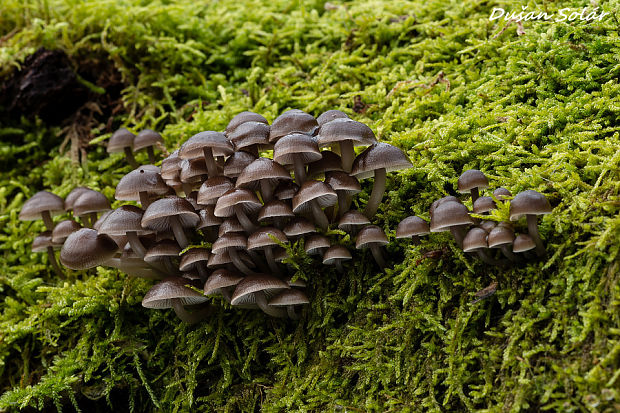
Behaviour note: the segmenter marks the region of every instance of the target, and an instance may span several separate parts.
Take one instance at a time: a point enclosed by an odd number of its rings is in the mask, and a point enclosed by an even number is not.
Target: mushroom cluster
[[[370,222],[382,201],[388,172],[413,166],[406,155],[397,147],[377,141],[368,125],[353,120],[341,111],[330,110],[316,118],[305,112],[295,109],[284,112],[270,125],[262,115],[244,111],[232,119],[224,132],[204,131],[191,137],[157,166],[154,148],[162,147],[161,135],[147,129],[135,135],[125,129],[116,130],[108,144],[108,152],[124,152],[128,163],[136,168],[122,177],[116,188],[115,200],[135,202],[110,211],[97,219],[99,209],[87,208],[78,214],[74,203],[74,212],[89,229],[76,224],[62,245],[59,261],[69,268],[84,269],[99,265],[116,267],[130,275],[161,280],[144,297],[143,306],[149,308],[172,308],[183,322],[197,322],[210,312],[209,296],[219,295],[233,306],[260,309],[271,316],[299,318],[298,307],[309,302],[303,281],[291,279],[283,262],[287,257],[286,244],[298,242],[309,256],[343,271],[343,264],[352,258],[351,252],[339,242],[331,229],[338,228],[354,237],[357,249],[369,249],[379,266],[386,266],[381,248],[389,242],[383,230]],[[43,219],[53,227],[51,215],[67,206],[69,197],[65,201],[47,192],[56,199],[57,205],[47,210],[30,207],[39,194],[27,202],[22,211],[23,219]],[[374,177],[373,189],[363,212],[350,209],[355,195],[361,192],[360,180]],[[151,164],[138,166],[133,153],[143,149],[147,150]],[[367,146],[357,157],[354,147]]]
[[[485,263],[492,265],[506,265],[512,262],[519,263],[545,256],[546,252],[538,231],[537,216],[551,213],[551,207],[545,196],[534,190],[526,190],[513,197],[510,191],[501,187],[494,190],[490,196],[480,196],[480,192],[490,187],[488,179],[481,171],[473,169],[466,171],[458,178],[458,192],[471,194],[472,211],[455,196],[447,196],[433,202],[430,208],[430,225],[420,217],[410,216],[400,222],[397,229],[396,238],[412,238],[414,243],[419,243],[419,236],[435,232],[450,232],[459,246],[464,252],[474,254]],[[512,224],[507,221],[498,221],[484,218],[501,204],[509,203],[509,221],[517,221],[525,216],[527,221],[527,233],[516,233]],[[472,213],[479,217],[472,217]]]

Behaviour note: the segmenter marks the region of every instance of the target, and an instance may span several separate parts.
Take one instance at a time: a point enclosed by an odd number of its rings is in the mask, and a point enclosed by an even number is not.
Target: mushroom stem
[[[222,288],[220,291],[225,300],[229,303],[231,302],[232,293],[232,289],[230,288]]]
[[[348,211],[352,202],[352,197],[345,192],[346,191],[336,191],[338,196],[338,217],[343,217],[344,213]]]
[[[133,169],[135,169],[139,167],[139,166],[134,156],[132,150],[128,147],[124,147],[124,152],[126,160],[132,168]]]
[[[263,291],[259,291],[255,293],[256,303],[262,311],[271,316],[281,318],[286,318],[286,313],[283,309],[279,309],[268,305],[267,302],[266,297]]]
[[[290,305],[286,307],[287,313],[290,319],[291,318],[293,320],[299,320],[300,316],[300,315],[296,313],[294,306]]]
[[[521,262],[521,260],[517,255],[512,252],[508,246],[508,244],[504,244],[506,245],[501,245],[500,248],[505,257],[507,257],[510,261],[515,262]]]
[[[170,216],[170,224],[175,238],[181,249],[185,249],[189,244],[187,237],[185,233],[177,216]]]
[[[126,233],[128,241],[132,249],[139,257],[144,258],[144,257],[146,253],[146,249],[140,240],[138,236],[136,231],[130,231]]]
[[[191,183],[183,182],[182,184],[183,194],[184,192],[186,199],[190,195],[193,189],[193,187]]]
[[[273,253],[273,248],[271,247],[265,247],[264,251],[267,262],[271,271],[278,276],[281,275],[281,272],[275,261]]]
[[[471,189],[471,191],[472,205],[479,197],[479,191],[477,187],[475,187]]]
[[[51,217],[50,211],[44,211],[41,213],[42,219],[47,229],[48,230],[52,231],[54,229],[54,225],[53,221]]]
[[[251,269],[247,267],[240,257],[236,249],[235,250],[234,248],[229,250],[229,255],[232,261],[236,268],[244,274],[247,275],[251,275],[255,274]]]
[[[88,214],[87,215],[88,228],[93,228],[94,223],[97,221],[97,214],[96,212],[92,212]]]
[[[261,196],[264,204],[270,201],[273,197],[273,188],[270,184],[267,179],[262,179],[260,180],[259,180]]]
[[[364,215],[370,219],[374,216],[382,200],[386,185],[386,169],[384,168],[379,169],[375,170],[373,188],[368,202],[366,207],[364,211]]]
[[[457,244],[461,249],[463,246],[463,241],[465,237],[466,233],[465,228],[467,227],[464,225],[456,225],[458,226],[454,226],[450,227],[450,231],[452,235],[457,243]]]
[[[204,147],[203,150],[203,154],[204,156],[209,178],[215,177],[218,176],[218,169],[217,164],[214,158],[212,150],[210,147]]]
[[[301,185],[305,180],[306,176],[305,166],[299,155],[294,154],[296,155],[293,155],[295,180],[300,187]]]
[[[318,203],[313,199],[310,203],[312,210],[313,217],[318,227],[325,231],[327,230],[329,223],[328,219],[323,210],[319,207]]]
[[[140,203],[143,209],[146,210],[150,204],[150,199],[148,195],[148,192],[144,191],[140,191],[139,193]]]
[[[544,257],[546,254],[546,250],[540,238],[538,229],[537,224],[537,216],[533,214],[527,214],[526,216],[528,227],[528,233],[534,241],[536,245],[536,253],[538,257]]]
[[[379,246],[373,245],[370,248],[373,256],[380,268],[384,268],[386,266],[385,261],[383,257],[383,255]]]
[[[253,250],[248,250],[247,252],[250,257],[256,266],[258,266],[261,272],[266,273],[270,272],[269,271],[269,267],[268,266],[262,258]]]
[[[209,275],[209,274],[203,262],[198,262],[196,265],[197,270],[199,274],[200,278],[203,283],[205,282]]]
[[[150,164],[155,164],[156,160],[153,148],[152,146],[148,146],[147,148],[147,152],[149,159]]]
[[[180,299],[176,298],[171,300],[172,302],[172,306],[178,318],[185,322],[189,324],[194,324],[202,320],[212,312],[212,308],[210,305],[205,307],[201,309],[190,313],[185,308],[182,303]]]
[[[242,226],[244,230],[247,234],[250,234],[256,230],[258,228],[254,224],[245,213],[240,205],[236,205],[233,207],[239,222]]]
[[[498,266],[502,266],[506,264],[506,261],[502,260],[497,260],[488,255],[486,251],[482,249],[477,249],[476,252],[479,258],[484,262],[490,265]]]
[[[335,260],[335,265],[338,272],[343,273],[344,273],[344,266],[343,268],[341,260]]]
[[[412,239],[412,244],[415,245],[419,245],[421,244],[420,237],[418,235],[414,235],[410,238]]]
[[[354,151],[353,142],[350,140],[344,140],[339,143],[341,155],[343,169],[346,173],[350,173],[352,169],[352,165],[354,161],[355,154]]]
[[[59,278],[63,279],[66,277],[65,276],[56,259],[53,247],[49,246],[48,245],[47,250],[48,259],[54,271]]]
[[[164,262],[164,266],[169,275],[178,275],[179,273],[179,269],[173,265],[172,261],[171,261],[170,257],[166,256],[163,260]]]

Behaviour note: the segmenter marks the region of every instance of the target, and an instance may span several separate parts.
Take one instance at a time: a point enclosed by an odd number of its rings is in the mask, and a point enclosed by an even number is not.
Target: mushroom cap
[[[228,251],[221,253],[212,253],[207,264],[207,268],[214,268],[220,266],[226,265],[232,263],[232,259],[231,259]],[[238,253],[241,259],[248,267],[253,268],[255,265],[251,258],[250,258],[248,254],[243,251],[241,251]]]
[[[517,194],[510,202],[510,220],[515,221],[526,215],[542,215],[551,213],[552,209],[548,201],[544,195],[534,190],[527,190]]]
[[[135,137],[133,143],[133,151],[135,152],[148,147],[155,146],[159,143],[159,144],[163,145],[164,143],[162,136],[157,132],[153,130],[149,129],[144,129],[138,133]]]
[[[178,257],[181,250],[179,246],[176,241],[165,239],[167,240],[162,240],[156,243],[147,250],[143,260],[148,263],[152,263],[162,259],[165,257]]]
[[[249,121],[241,124],[233,131],[227,134],[228,139],[231,141],[236,151],[256,145],[268,145],[269,143],[270,126],[262,122]]]
[[[298,185],[292,181],[281,181],[278,185],[274,191],[274,196],[278,199],[283,201],[286,200],[291,200],[299,189]]]
[[[469,192],[474,188],[485,189],[489,187],[489,183],[487,177],[479,170],[474,169],[470,169],[463,172],[459,178],[457,182],[457,188],[458,192],[464,193]]]
[[[210,255],[210,251],[206,248],[191,248],[182,254],[179,266],[180,271],[186,271],[191,269],[195,267],[197,263],[202,262],[208,262]]]
[[[227,135],[235,131],[235,129],[244,123],[249,122],[258,122],[268,124],[268,121],[260,114],[249,111],[244,111],[234,116],[228,124],[226,128],[226,133]]]
[[[278,200],[272,200],[263,205],[259,212],[258,217],[258,221],[261,222],[267,221],[276,218],[291,218],[295,216],[290,206],[286,203],[282,201]]]
[[[352,120],[348,118],[338,118],[326,123],[320,127],[317,137],[319,146],[330,146],[338,142],[347,140],[352,142],[354,146],[359,146],[374,145],[377,141],[374,132],[368,126],[363,123]]]
[[[213,156],[226,156],[231,155],[234,151],[232,144],[226,137],[224,133],[212,131],[206,131],[195,134],[179,147],[179,157],[183,159],[191,159],[200,157],[204,155],[203,149],[207,147],[212,149]]]
[[[234,189],[235,185],[231,179],[223,176],[218,176],[210,178],[203,182],[198,192],[197,203],[200,205],[215,205],[219,197],[220,197],[230,190]]]
[[[255,213],[262,207],[262,203],[258,199],[256,195],[250,190],[242,188],[235,188],[222,195],[217,201],[214,212],[215,216],[220,217],[229,217],[235,215],[235,207],[238,206],[242,208],[246,213]]]
[[[476,227],[469,230],[465,236],[463,240],[463,252],[470,252],[479,249],[488,247],[487,240],[487,232],[480,228]]]
[[[302,185],[297,193],[293,198],[292,203],[292,208],[294,213],[302,213],[311,210],[311,202],[316,201],[321,209],[336,204],[338,198],[336,192],[328,185],[321,181],[307,180]]]
[[[492,197],[486,196],[482,196],[477,198],[473,205],[473,212],[477,214],[482,214],[498,208],[497,207]]]
[[[358,180],[353,176],[351,176],[344,172],[338,171],[334,171],[326,173],[324,182],[334,189],[337,193],[341,191],[349,195],[353,195],[361,192],[361,186]]]
[[[284,233],[278,229],[271,227],[265,227],[259,229],[250,235],[247,240],[247,250],[258,250],[269,247],[273,247],[277,246],[281,243],[285,243],[288,242],[288,239]]]
[[[47,230],[41,233],[34,238],[31,247],[31,252],[46,252],[48,247],[58,248],[62,244],[54,243],[52,237],[52,231]]]
[[[283,231],[288,238],[293,238],[316,232],[314,225],[306,219],[302,218],[294,218],[290,223],[286,225]]]
[[[308,304],[309,300],[306,294],[302,291],[298,289],[290,288],[279,293],[272,298],[268,303],[271,306],[280,306],[299,305]]]
[[[228,232],[217,239],[212,245],[212,253],[215,254],[223,253],[223,252],[231,250],[247,250],[247,238],[243,234],[239,233],[232,232]]]
[[[297,278],[294,282],[293,280],[293,276],[288,276],[290,277],[286,277],[284,281],[291,287],[296,287],[305,288],[307,285],[305,281],[303,279],[299,278]]]
[[[75,221],[71,219],[67,219],[60,222],[56,224],[52,232],[52,242],[55,244],[62,244],[70,234],[80,229],[81,225]]]
[[[153,232],[142,227],[142,219],[144,211],[138,207],[131,205],[124,205],[112,211],[101,225],[99,229],[99,233],[115,236],[124,235],[129,232],[135,232],[139,235],[147,234]]]
[[[350,232],[355,229],[370,224],[369,219],[362,213],[358,211],[354,210],[349,210],[343,214],[338,223],[338,228],[346,232]]]
[[[318,126],[317,120],[311,115],[301,110],[293,109],[284,112],[273,121],[270,132],[269,142],[273,143],[283,136],[294,133],[313,135]]]
[[[204,287],[204,295],[214,295],[220,293],[222,289],[236,286],[244,278],[241,274],[225,269],[218,269],[213,272],[208,278],[205,282]]]
[[[73,189],[66,197],[64,201],[65,211],[69,211],[73,209],[73,205],[76,199],[84,192],[90,191],[91,189],[87,187],[80,186]]]
[[[254,190],[258,188],[261,180],[267,180],[270,185],[274,185],[281,180],[292,180],[290,173],[280,164],[268,158],[261,157],[249,164],[241,173],[237,178],[236,185],[239,188],[245,188]]]
[[[178,149],[171,154],[167,157],[162,160],[161,167],[161,177],[165,180],[174,179],[179,180],[180,176],[181,165],[182,159],[178,157]]]
[[[434,201],[431,205],[429,209],[429,211],[431,218],[432,218],[435,209],[442,204],[446,202],[453,202],[462,203],[459,199],[453,196],[446,196]]]
[[[317,117],[317,122],[319,126],[323,126],[324,124],[336,119],[343,118],[349,118],[348,115],[343,112],[339,110],[327,110]]]
[[[117,185],[114,199],[126,201],[140,201],[140,192],[146,192],[150,195],[155,195],[159,196],[167,194],[170,188],[166,185],[161,176],[159,167],[151,165],[143,165],[123,176]]]
[[[525,234],[518,234],[514,240],[513,245],[513,252],[518,253],[528,251],[537,247],[533,239],[529,235]]]
[[[246,167],[255,160],[258,159],[253,155],[244,151],[236,151],[225,162],[223,171],[223,175],[230,178],[237,178]]]
[[[75,199],[73,206],[74,215],[81,217],[91,213],[95,213],[110,210],[111,208],[109,200],[101,193],[92,189],[87,191],[83,191],[80,196]]]
[[[221,223],[219,227],[218,234],[219,238],[228,233],[233,233],[238,232],[240,233],[245,231],[242,225],[241,225],[236,217],[229,217]]]
[[[341,157],[337,154],[331,151],[321,151],[322,158],[309,164],[308,167],[308,177],[317,177],[322,176],[331,171],[343,171],[342,165],[342,161]]]
[[[249,304],[254,302],[253,295],[258,292],[263,292],[269,297],[282,290],[290,288],[287,283],[274,276],[265,274],[248,275],[237,285],[231,299],[231,305],[236,305]]]
[[[330,242],[328,238],[320,234],[312,234],[305,240],[304,245],[304,249],[307,255],[321,255],[323,250],[328,248],[331,246]]]
[[[430,232],[429,224],[423,219],[419,217],[415,216],[409,216],[404,219],[398,224],[396,232],[396,238],[409,238],[414,236],[421,235],[429,234]]]
[[[493,191],[493,195],[496,199],[501,201],[506,200],[506,197],[511,197],[512,193],[508,190],[506,188],[500,187]]]
[[[506,226],[496,226],[488,233],[487,238],[489,248],[493,248],[503,246],[501,245],[513,244],[515,237],[514,231],[510,228]]]
[[[109,259],[113,257],[116,252],[118,247],[114,240],[107,235],[103,234],[98,234],[97,231],[89,228],[83,228],[70,234],[65,241],[60,252],[60,260],[63,265],[71,269],[78,270],[82,270],[94,267],[102,264]]]
[[[388,172],[409,168],[413,166],[402,150],[397,147],[386,143],[380,142],[370,146],[354,159],[351,175],[355,175],[357,179],[364,179],[373,176],[376,169],[384,169]]]
[[[436,232],[449,231],[450,227],[455,226],[473,224],[473,221],[469,215],[469,212],[466,206],[460,203],[450,201],[440,204],[435,210],[431,217],[430,232]]]
[[[182,183],[199,183],[203,181],[203,176],[207,176],[208,172],[206,164],[204,157],[197,157],[199,158],[187,159],[183,159],[180,164],[181,168],[179,174],[179,178]]]
[[[202,303],[208,300],[206,296],[186,286],[190,281],[182,277],[168,277],[152,287],[145,295],[142,301],[142,306],[146,308],[159,309],[167,309],[173,306],[172,300],[177,299],[184,305],[193,305]]]
[[[306,164],[320,160],[322,156],[317,144],[317,141],[311,136],[300,133],[291,133],[280,138],[274,145],[273,160],[282,165],[293,165],[295,157],[299,157],[304,164]]]
[[[135,135],[129,131],[125,128],[120,128],[114,132],[108,142],[107,147],[107,152],[112,153],[123,152],[125,147],[127,147],[133,150],[133,146]]]
[[[357,235],[356,240],[356,249],[361,249],[368,248],[372,246],[382,246],[388,244],[388,240],[383,230],[379,227],[375,225],[368,225],[361,229]]]
[[[328,265],[335,265],[336,261],[340,261],[351,260],[352,256],[349,250],[345,247],[341,245],[333,245],[327,249],[323,255],[323,264]]]
[[[207,205],[204,209],[200,209],[198,213],[199,213],[200,221],[197,227],[197,229],[201,230],[206,228],[218,226],[222,223],[222,219],[214,215],[214,211],[215,205]]]
[[[51,215],[57,215],[64,212],[64,202],[62,198],[48,191],[39,191],[24,203],[20,212],[19,217],[20,220],[30,221],[35,220],[42,219],[42,212],[49,211]]]
[[[185,199],[174,196],[170,196],[155,201],[149,205],[142,218],[142,227],[158,231],[164,231],[171,228],[171,217],[176,216],[183,228],[196,227],[200,219],[191,204]]]
[[[483,229],[488,233],[492,230],[497,226],[497,223],[493,221],[489,220],[482,220],[484,221],[480,222],[479,227]]]

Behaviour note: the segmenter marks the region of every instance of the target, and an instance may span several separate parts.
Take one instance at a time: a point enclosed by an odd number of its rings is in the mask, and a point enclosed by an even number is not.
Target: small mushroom
[[[355,235],[359,229],[371,223],[365,215],[358,211],[354,210],[350,210],[343,214],[338,223],[338,228],[352,235]]]
[[[235,188],[235,185],[231,179],[223,176],[219,176],[210,178],[203,182],[198,192],[197,203],[202,206],[213,205],[217,204],[217,200],[227,192]]]
[[[295,180],[299,186],[306,180],[306,164],[320,160],[322,156],[315,139],[308,135],[300,133],[292,133],[281,138],[275,143],[274,147],[273,160],[283,166],[292,165],[294,170]]]
[[[98,234],[95,230],[88,228],[82,228],[68,236],[63,245],[60,254],[60,262],[65,266],[71,269],[78,270],[83,270],[101,265],[105,265],[106,261],[113,257],[118,249],[117,244],[108,236],[104,234]]]
[[[243,280],[244,277],[239,273],[223,269],[217,269],[207,279],[204,285],[204,294],[208,296],[221,294],[230,304],[231,298],[231,294],[238,283]]]
[[[279,200],[284,201],[288,200],[292,200],[292,199],[299,189],[298,185],[291,181],[285,181],[279,183],[274,192],[274,196]]]
[[[235,215],[243,227],[247,234],[252,233],[257,227],[248,216],[248,214],[253,215],[263,206],[254,193],[249,190],[240,188],[236,188],[227,192],[218,199],[214,211],[215,216],[220,217],[230,217]]]
[[[283,290],[291,288],[286,283],[274,276],[266,274],[256,274],[245,277],[236,287],[231,300],[231,304],[235,306],[251,304],[256,304],[264,312],[269,315],[282,318],[286,317],[286,312],[282,310],[268,305],[267,299]]]
[[[140,258],[144,258],[147,250],[140,240],[139,235],[145,235],[153,232],[142,227],[141,222],[143,217],[144,211],[136,206],[130,205],[124,205],[112,211],[100,226],[98,231],[111,237],[126,236],[129,243],[132,249]]]
[[[496,260],[490,256],[486,250],[488,249],[487,234],[483,229],[476,227],[469,230],[463,240],[463,252],[476,252],[479,258],[484,262],[490,265],[502,265],[503,262]]]
[[[294,218],[290,223],[286,225],[283,231],[289,239],[297,239],[303,236],[317,232],[316,231],[314,226],[311,222],[304,218]]]
[[[261,122],[250,121],[241,124],[232,132],[227,134],[228,139],[232,142],[236,151],[246,151],[258,157],[260,147],[264,147],[269,145],[269,140],[270,126]]]
[[[448,201],[437,206],[431,216],[430,232],[437,232],[450,231],[460,248],[462,248],[465,235],[465,228],[473,223],[466,206],[458,202],[452,201]]]
[[[274,307],[286,307],[286,310],[289,317],[294,320],[297,320],[301,317],[295,312],[295,307],[307,304],[309,304],[309,299],[303,291],[296,289],[292,288],[287,290],[284,290],[270,300],[269,299],[268,305]]]
[[[287,221],[295,216],[290,206],[285,202],[278,200],[273,200],[266,203],[260,210],[258,214],[258,222],[272,222],[275,227],[279,229],[282,229]]]
[[[236,187],[249,189],[253,191],[260,189],[261,196],[264,204],[271,201],[273,197],[273,192],[278,183],[282,181],[289,181],[292,179],[289,172],[281,165],[268,158],[258,158],[246,167],[237,178]]]
[[[224,165],[223,174],[225,176],[232,179],[237,178],[246,167],[255,160],[257,159],[257,157],[247,152],[242,151],[238,151],[229,156]]]
[[[125,128],[121,128],[114,132],[107,144],[107,153],[113,153],[124,152],[126,160],[133,169],[138,168],[138,163],[137,163],[133,154],[133,143],[136,136]]]
[[[208,261],[210,256],[210,251],[206,248],[190,248],[181,256],[181,260],[179,266],[179,271],[189,271],[193,269],[197,270],[203,283],[209,276],[206,267]]]
[[[324,252],[330,247],[330,242],[328,238],[322,235],[318,234],[312,234],[305,240],[304,245],[304,249],[307,255],[316,255],[323,256]]]
[[[31,221],[42,219],[47,229],[51,232],[54,228],[54,224],[52,219],[52,215],[60,214],[64,212],[64,202],[62,198],[48,191],[39,191],[24,203],[20,212],[19,217],[20,220]]]
[[[274,274],[278,275],[282,274],[274,259],[274,249],[281,243],[287,243],[288,241],[287,237],[281,230],[270,227],[266,227],[258,230],[249,236],[247,240],[247,247],[248,251],[262,250],[264,253],[270,269]]]
[[[150,205],[152,196],[162,196],[168,194],[170,188],[165,183],[162,178],[158,167],[151,165],[143,165],[122,177],[117,185],[115,193],[115,199],[119,200],[140,202],[143,208],[147,208]]]
[[[239,126],[247,122],[258,122],[268,124],[268,121],[262,115],[252,112],[248,111],[244,111],[234,116],[228,124],[225,131],[226,135],[233,133]]]
[[[510,220],[515,221],[525,215],[527,220],[528,228],[528,233],[534,241],[536,245],[536,252],[539,257],[543,257],[546,253],[545,248],[541,241],[537,225],[537,216],[551,213],[552,209],[548,201],[544,195],[534,190],[527,190],[517,194],[510,203]]]
[[[67,219],[60,222],[55,226],[52,232],[52,243],[59,245],[63,244],[67,237],[72,233],[80,229],[81,225],[75,221],[71,219]]]
[[[154,150],[155,146],[159,145],[163,146],[164,142],[162,136],[157,132],[150,129],[144,129],[138,133],[135,137],[133,143],[133,152],[137,152],[146,148],[149,159],[149,163],[154,164],[156,161]]]
[[[488,233],[487,238],[489,248],[500,248],[502,252],[510,261],[515,262],[520,262],[519,258],[514,254],[510,248],[513,244],[515,237],[514,231],[507,225],[502,225],[503,223],[499,224],[501,225],[496,226]]]
[[[194,135],[181,145],[179,152],[179,157],[183,159],[194,159],[200,156],[204,156],[209,177],[214,177],[219,175],[219,169],[217,164],[215,158],[221,156],[230,156],[234,151],[233,146],[223,133],[212,131],[205,131]]]
[[[240,250],[247,251],[247,239],[245,235],[238,233],[229,232],[218,238],[213,244],[211,249],[213,254],[220,254],[227,252],[231,258],[232,262],[237,269],[244,274],[249,275],[255,274],[243,261],[237,252]]]
[[[97,221],[97,215],[99,212],[103,212],[111,210],[110,202],[103,194],[97,191],[90,189],[90,190],[82,192],[73,203],[73,215],[81,218],[88,223],[88,226],[92,228],[93,224]]]
[[[489,183],[487,177],[480,171],[475,169],[471,169],[463,172],[458,180],[457,185],[458,192],[465,193],[471,193],[472,201],[474,204],[479,196],[479,190],[489,188]]]
[[[323,265],[335,265],[338,272],[344,273],[344,269],[341,263],[352,259],[352,255],[346,247],[339,245],[335,245],[328,248],[323,255]]]
[[[495,190],[494,189],[493,195],[497,200],[501,201],[505,201],[507,196],[508,197],[512,197],[512,193],[508,190],[502,187],[500,187]]]
[[[181,250],[176,241],[170,240],[161,240],[149,248],[146,252],[144,258],[145,262],[156,267],[163,265],[169,275],[178,275],[179,269],[175,263],[173,263],[172,258],[177,258]]]
[[[514,240],[513,245],[513,253],[517,254],[519,253],[523,253],[527,259],[532,259],[534,254],[530,252],[536,248],[536,244],[533,238],[526,234],[518,234]]]
[[[364,146],[373,145],[377,143],[374,133],[367,125],[348,118],[338,118],[324,124],[320,128],[317,136],[318,144],[322,147],[329,146],[338,148],[342,158],[342,167],[344,171],[348,173],[352,171],[352,167],[355,157],[354,146]]]
[[[284,112],[273,121],[270,131],[269,142],[273,144],[277,143],[278,140],[284,136],[295,133],[300,134],[313,135],[318,127],[318,123],[315,118],[302,110],[293,109]]]
[[[356,238],[356,249],[364,249],[369,248],[371,251],[373,256],[379,267],[384,268],[385,266],[385,262],[380,247],[388,244],[387,238],[383,230],[379,227],[375,225],[368,225],[360,230]]]
[[[184,250],[189,244],[184,228],[195,228],[198,224],[200,219],[191,204],[185,199],[174,196],[170,196],[153,202],[145,211],[141,223],[143,228],[160,231],[172,230],[179,246]]]
[[[325,183],[332,187],[338,196],[338,216],[341,217],[349,210],[352,200],[352,196],[362,191],[359,181],[354,177],[342,172],[335,171],[326,174]]]
[[[350,118],[345,113],[339,110],[327,110],[317,117],[317,122],[319,126],[320,127],[324,125],[324,124],[336,119],[343,118]]]
[[[87,187],[80,186],[75,188],[66,196],[64,201],[65,211],[68,212],[73,210],[73,205],[76,199],[83,193],[89,191],[91,191],[91,189]]]
[[[190,313],[184,306],[202,304],[207,301],[207,297],[186,286],[191,282],[183,277],[174,277],[168,277],[152,287],[145,295],[142,301],[143,307],[153,309],[166,309],[173,308],[178,318],[187,323],[192,324],[199,322],[212,312],[212,307],[208,306],[196,311]]]
[[[55,256],[54,249],[60,247],[61,244],[53,243],[52,232],[48,230],[38,235],[33,241],[31,248],[32,252],[46,252],[50,263],[54,271],[59,278],[63,279],[65,278],[64,274],[57,261]]]
[[[320,179],[325,176],[326,173],[333,171],[343,171],[342,167],[342,163],[341,159],[339,155],[331,151],[321,151],[322,158],[309,164],[307,174],[308,177],[314,179]]]
[[[473,205],[473,212],[480,215],[487,214],[491,211],[498,208],[497,207],[492,197],[482,196],[477,198]]]
[[[293,198],[292,207],[293,213],[297,214],[307,212],[311,212],[318,227],[325,231],[328,229],[329,222],[322,208],[334,205],[337,201],[337,194],[330,186],[320,181],[309,180],[303,183],[299,191]]]
[[[409,216],[404,219],[398,224],[396,232],[396,239],[411,238],[414,245],[420,245],[420,240],[419,236],[429,234],[430,230],[429,226],[427,222],[421,218],[416,216]]]

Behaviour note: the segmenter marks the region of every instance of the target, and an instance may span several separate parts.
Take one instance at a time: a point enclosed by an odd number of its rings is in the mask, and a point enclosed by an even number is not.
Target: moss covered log
[[[4,0],[0,5],[0,82],[4,85],[0,111],[0,410],[126,411],[490,411],[619,411],[620,405],[620,86],[618,0],[600,2],[599,11],[610,13],[600,21],[489,21],[494,6],[519,11],[521,7],[557,14],[561,8],[595,7],[591,1],[562,1],[542,3],[366,0],[357,2],[224,0],[213,3],[122,0],[112,2],[55,0],[32,2]],[[65,197],[75,186],[85,185],[101,191],[111,200],[119,178],[129,171],[121,154],[107,155],[104,141],[121,125],[135,132],[147,127],[161,132],[169,149],[201,130],[222,130],[236,113],[252,109],[271,120],[290,107],[316,115],[335,108],[370,126],[379,139],[404,149],[415,167],[388,176],[386,196],[372,222],[384,228],[391,241],[386,269],[378,273],[370,253],[358,253],[345,274],[313,267],[304,255],[294,257],[295,274],[307,282],[311,302],[297,323],[220,305],[210,321],[191,326],[178,322],[172,311],[148,311],[139,304],[152,281],[133,279],[113,269],[68,272],[66,279],[58,279],[44,254],[31,253],[30,244],[44,223],[18,221],[18,212],[27,198],[43,188]],[[431,201],[455,193],[457,177],[468,167],[483,170],[494,187],[503,186],[513,193],[532,188],[546,195],[555,210],[540,220],[540,232],[549,254],[543,261],[507,269],[487,266],[462,253],[448,234],[432,234],[417,245],[394,239],[396,224],[408,214],[427,218]],[[34,67],[27,58],[42,48],[65,52],[80,92],[75,111],[58,119],[25,112],[14,86],[23,71]],[[496,282],[497,292],[474,303],[477,292]],[[361,207],[370,195],[371,182],[362,182]],[[137,153],[138,162],[147,162],[147,153]],[[497,218],[507,219],[508,210],[498,210]]]

